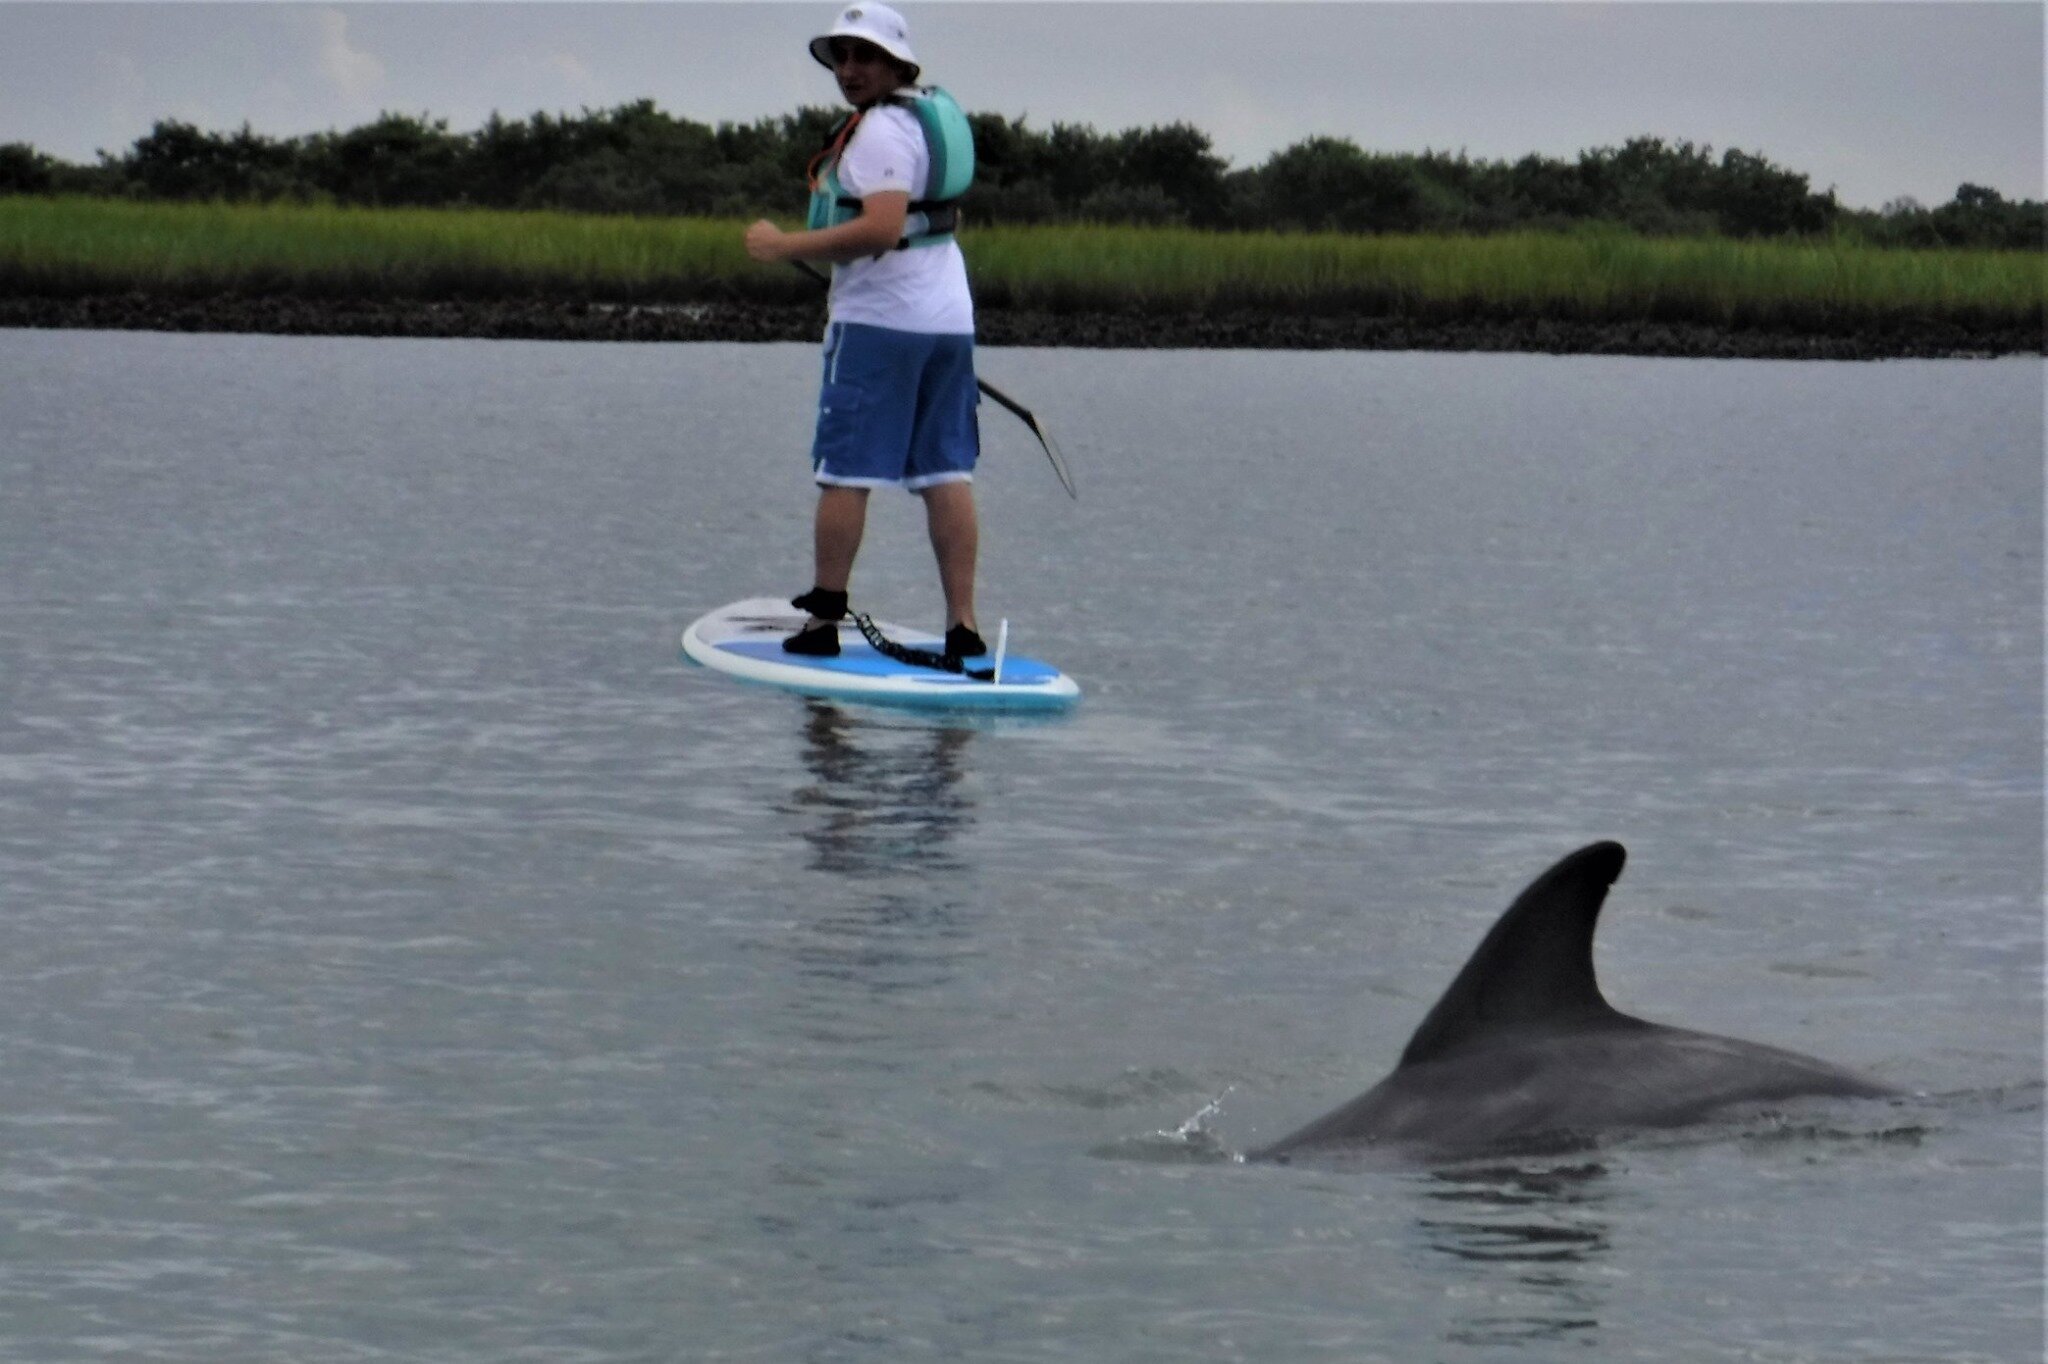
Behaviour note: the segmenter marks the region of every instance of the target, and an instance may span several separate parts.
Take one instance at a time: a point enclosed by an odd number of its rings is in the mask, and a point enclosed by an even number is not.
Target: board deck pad
[[[781,642],[804,626],[809,616],[782,599],[763,597],[728,604],[694,621],[682,634],[681,651],[688,660],[733,676],[807,694],[902,705],[1007,709],[1062,709],[1077,701],[1080,690],[1073,680],[1047,662],[1010,653],[1003,658],[1000,680],[993,682],[895,660],[872,648],[851,618],[839,624],[841,654],[830,659],[789,654]],[[895,644],[937,652],[943,649],[943,637],[924,630],[876,621],[879,630]],[[977,671],[994,666],[992,653],[967,661]]]

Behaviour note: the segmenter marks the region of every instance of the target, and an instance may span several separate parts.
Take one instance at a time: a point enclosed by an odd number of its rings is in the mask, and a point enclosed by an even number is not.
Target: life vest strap
[[[825,143],[809,162],[806,169],[806,178],[809,189],[815,194],[825,190],[820,177],[836,163],[857,124],[866,110],[857,110],[839,122],[829,134]],[[853,200],[854,205],[858,205],[859,200]],[[841,198],[840,203],[848,202]]]

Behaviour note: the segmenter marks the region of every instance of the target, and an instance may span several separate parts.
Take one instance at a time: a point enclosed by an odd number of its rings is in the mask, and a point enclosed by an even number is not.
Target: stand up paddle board
[[[1056,710],[1070,706],[1080,697],[1077,683],[1056,668],[1039,660],[1008,654],[999,644],[993,653],[964,661],[970,673],[957,673],[891,656],[872,645],[855,619],[839,624],[840,655],[824,659],[784,652],[781,641],[803,627],[808,615],[780,598],[752,598],[729,604],[696,620],[682,633],[682,656],[715,671],[809,695],[898,705],[1023,710]],[[934,655],[943,649],[942,635],[872,620],[868,623],[890,644]]]

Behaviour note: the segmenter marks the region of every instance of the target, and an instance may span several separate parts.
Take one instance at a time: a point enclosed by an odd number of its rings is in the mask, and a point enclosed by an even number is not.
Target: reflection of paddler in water
[[[857,3],[843,12],[829,32],[811,40],[810,53],[833,72],[843,98],[855,108],[813,165],[811,210],[805,231],[785,232],[764,218],[747,228],[744,247],[757,262],[829,262],[833,267],[823,380],[812,461],[820,493],[814,525],[814,586],[791,601],[811,617],[783,646],[796,655],[837,656],[839,622],[847,616],[850,575],[864,534],[868,494],[876,487],[901,487],[922,497],[946,602],[945,654],[964,659],[987,653],[976,624],[974,594],[979,531],[971,481],[979,453],[973,307],[963,255],[954,237],[957,200],[973,171],[973,141],[964,113],[942,89],[915,86],[920,73],[903,18],[883,3]]]
[[[793,794],[793,809],[816,817],[801,835],[813,849],[813,869],[831,873],[882,874],[912,869],[947,869],[957,865],[946,846],[955,834],[973,825],[973,803],[957,789],[964,772],[963,758],[975,731],[955,725],[891,724],[857,718],[829,701],[810,700],[805,731],[804,763],[816,780]]]

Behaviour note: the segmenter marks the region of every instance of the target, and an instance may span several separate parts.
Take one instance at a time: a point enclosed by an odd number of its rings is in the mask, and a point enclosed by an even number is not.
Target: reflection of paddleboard
[[[996,680],[987,680],[893,659],[872,647],[851,618],[839,626],[841,654],[827,659],[785,653],[781,640],[802,628],[808,616],[779,598],[753,598],[729,604],[693,622],[681,636],[684,657],[715,670],[807,694],[901,705],[1045,710],[1066,708],[1079,698],[1079,688],[1072,679],[1044,662],[1011,654],[1002,657]],[[875,621],[888,640],[912,649],[936,652],[943,648],[943,637],[928,632]],[[970,669],[989,670],[998,664],[994,653],[966,661]]]

